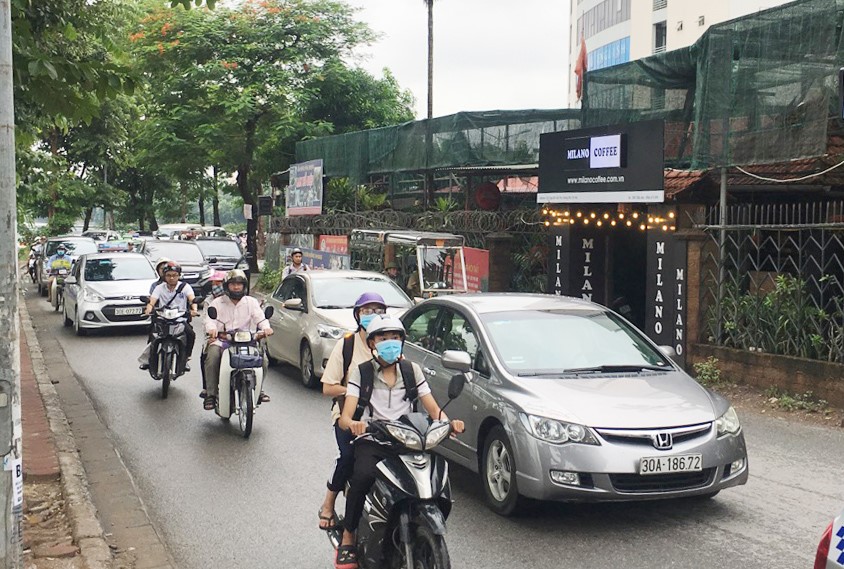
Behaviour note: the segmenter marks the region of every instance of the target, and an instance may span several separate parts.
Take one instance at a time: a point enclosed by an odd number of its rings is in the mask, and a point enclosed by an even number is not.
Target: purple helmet
[[[360,308],[368,304],[379,304],[386,310],[387,306],[386,302],[380,294],[372,292],[368,292],[362,294],[356,301],[353,309],[354,319],[360,324],[359,313]]]

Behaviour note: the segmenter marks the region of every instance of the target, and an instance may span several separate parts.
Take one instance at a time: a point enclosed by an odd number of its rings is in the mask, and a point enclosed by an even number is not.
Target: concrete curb
[[[59,397],[49,377],[41,349],[25,303],[20,301],[19,308],[23,331],[28,343],[35,378],[46,410],[50,428],[54,436],[61,473],[61,481],[68,516],[71,524],[74,541],[79,547],[84,566],[88,569],[112,569],[113,563],[111,551],[106,541],[103,528],[97,516],[88,487],[87,477],[78,452],[76,443],[61,405]]]

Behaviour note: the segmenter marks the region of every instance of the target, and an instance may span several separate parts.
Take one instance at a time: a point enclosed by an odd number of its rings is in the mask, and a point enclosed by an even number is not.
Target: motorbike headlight
[[[318,324],[317,329],[319,336],[323,338],[335,339],[339,339],[344,336],[345,331],[344,329],[337,327],[320,324]]]
[[[423,444],[422,439],[418,433],[412,429],[393,424],[387,424],[386,429],[391,436],[399,442],[409,449],[421,451],[423,450]]]
[[[571,443],[594,445],[599,445],[597,438],[592,434],[591,430],[582,425],[560,421],[553,419],[526,414],[521,414],[522,421],[532,435],[541,440],[556,444]]]
[[[83,295],[85,300],[91,302],[104,302],[104,297],[91,289],[85,288]]]
[[[248,331],[236,331],[234,334],[234,341],[238,343],[246,343],[251,341],[252,337],[251,333]]]
[[[728,410],[720,417],[716,420],[717,434],[718,437],[728,434],[735,434],[739,432],[741,428],[738,416],[734,408],[731,405]]]
[[[175,308],[170,308],[162,310],[162,315],[165,319],[172,320],[180,317],[184,313],[180,310]]]
[[[433,425],[431,429],[429,429],[426,435],[425,448],[429,449],[434,447],[441,443],[450,433],[450,427],[449,423],[441,422],[442,423]]]

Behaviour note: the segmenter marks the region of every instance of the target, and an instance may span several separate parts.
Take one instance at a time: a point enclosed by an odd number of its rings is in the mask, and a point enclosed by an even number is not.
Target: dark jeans
[[[339,421],[334,424],[335,437],[338,446],[339,454],[335,461],[333,470],[327,485],[328,489],[333,492],[341,492],[344,488],[352,473],[355,459],[355,447],[352,443],[354,436],[350,431],[343,430],[339,425]]]
[[[353,473],[350,482],[350,487],[346,497],[345,513],[343,522],[344,530],[355,533],[363,512],[366,496],[376,479],[376,467],[379,462],[390,455],[390,451],[382,445],[368,440],[362,440],[355,444]]]

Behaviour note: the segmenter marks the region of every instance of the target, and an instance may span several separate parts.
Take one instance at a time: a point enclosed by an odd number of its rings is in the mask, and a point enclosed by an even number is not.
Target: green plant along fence
[[[702,227],[709,234],[701,264],[701,306],[704,317],[701,341],[734,348],[844,363],[844,202],[825,202],[821,203],[778,205],[747,205],[730,207],[724,226],[716,225],[719,210],[712,208],[707,214],[708,224]]]
[[[513,237],[513,273],[510,290],[522,292],[545,292],[547,275],[547,258],[548,236],[537,209],[525,209],[506,212],[463,211],[413,213],[392,210],[340,213],[316,216],[303,216],[274,219],[270,241],[277,248],[281,234],[300,233],[319,235],[349,235],[354,228],[369,228],[404,229],[445,232],[463,235],[468,247],[487,248],[486,238],[489,234],[506,232]]]

